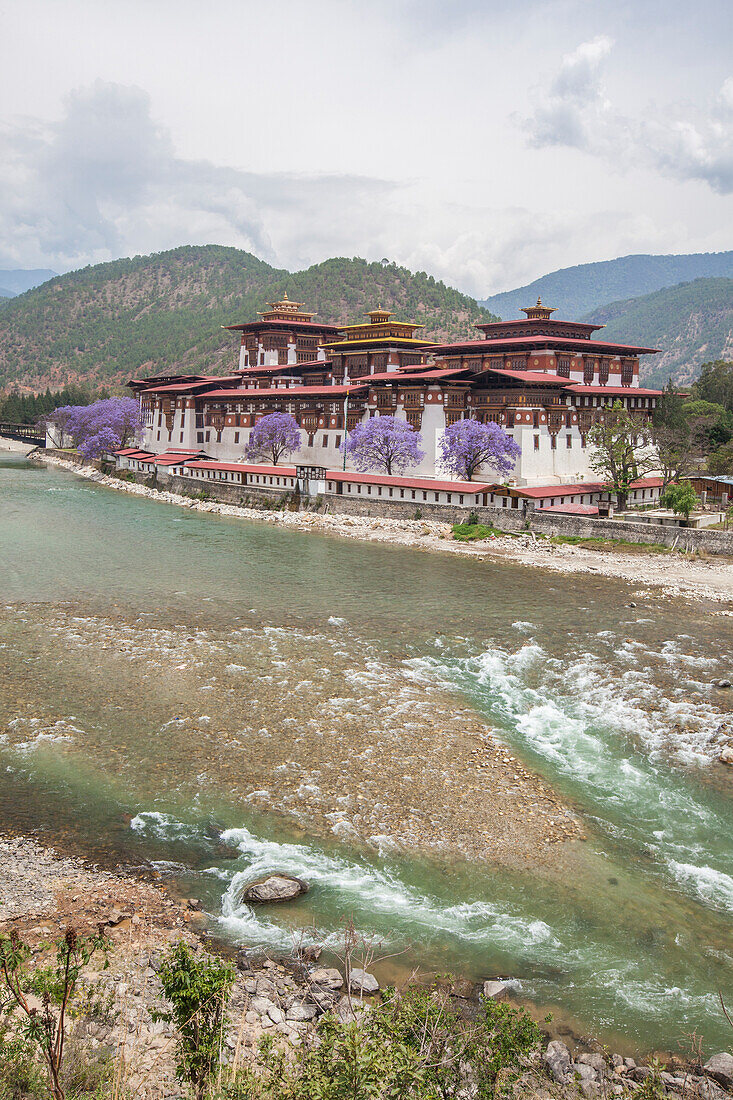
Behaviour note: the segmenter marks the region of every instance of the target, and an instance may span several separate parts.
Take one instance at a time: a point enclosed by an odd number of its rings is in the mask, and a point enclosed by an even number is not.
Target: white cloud
[[[722,195],[733,193],[733,78],[728,78],[706,112],[671,105],[663,109],[649,105],[635,117],[630,117],[615,108],[607,93],[604,82],[605,63],[611,54],[613,41],[605,35],[582,44],[563,58],[558,72],[545,93],[540,93],[534,111],[525,121],[529,144],[537,149],[555,146],[572,148],[606,159],[618,170],[631,170],[645,164],[663,175],[683,181],[700,180]]]
[[[152,120],[149,96],[141,89],[98,81],[91,87],[70,94],[62,121],[45,127],[35,123],[6,128],[0,139],[0,236],[4,242],[3,260],[7,265],[45,262],[62,269],[134,252],[156,251],[188,242],[224,242],[256,252],[260,257],[277,263],[281,254],[290,259],[299,252],[295,227],[306,228],[310,249],[332,249],[342,235],[345,218],[361,224],[395,186],[380,180],[354,176],[250,173],[204,161],[185,160],[175,155],[169,132]]]

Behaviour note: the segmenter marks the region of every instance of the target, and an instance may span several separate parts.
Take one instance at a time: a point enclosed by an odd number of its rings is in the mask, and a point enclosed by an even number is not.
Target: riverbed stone
[[[338,989],[342,987],[344,983],[343,975],[335,968],[318,968],[310,972],[309,977],[311,983],[331,989]]]
[[[570,1052],[567,1046],[559,1040],[553,1040],[548,1045],[543,1055],[543,1060],[551,1074],[558,1083],[564,1083],[567,1079],[570,1072],[571,1064]]]
[[[294,1022],[303,1022],[313,1020],[317,1014],[316,1006],[312,1004],[298,1003],[294,1003],[287,1009],[286,1016],[286,1020]]]
[[[489,980],[483,982],[482,993],[483,997],[488,1000],[493,1000],[498,999],[507,993],[508,988],[505,982],[497,980]]]
[[[733,766],[733,746],[725,746],[721,751],[718,758],[721,763],[729,766]]]
[[[278,872],[244,886],[242,897],[245,902],[269,903],[293,900],[307,892],[308,886],[305,882],[287,874]]]
[[[733,1089],[733,1055],[722,1052],[712,1056],[704,1066],[705,1072],[726,1088]]]
[[[376,994],[379,990],[379,983],[375,976],[359,968],[353,968],[350,973],[350,977],[349,986],[352,992],[367,994]]]
[[[597,1052],[592,1052],[579,1055],[575,1061],[579,1064],[583,1064],[591,1067],[595,1072],[600,1074],[604,1072],[606,1068],[606,1061],[603,1055]]]

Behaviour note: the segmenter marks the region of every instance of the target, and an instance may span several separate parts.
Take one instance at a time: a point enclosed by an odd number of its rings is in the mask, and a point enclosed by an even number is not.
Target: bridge
[[[0,436],[36,446],[45,447],[46,441],[45,436],[45,432],[41,429],[33,425],[21,424],[16,424],[5,422],[0,422]]]

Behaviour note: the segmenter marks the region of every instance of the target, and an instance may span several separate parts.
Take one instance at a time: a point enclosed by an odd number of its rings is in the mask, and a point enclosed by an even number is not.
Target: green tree
[[[617,399],[611,407],[604,410],[602,416],[589,431],[588,437],[592,449],[589,458],[589,466],[609,487],[616,494],[620,509],[625,508],[632,482],[657,468],[660,462],[651,445],[651,436],[637,425],[621,402]]]
[[[190,1083],[198,1100],[204,1100],[209,1091],[214,1072],[219,1063],[225,1007],[234,979],[234,972],[231,966],[219,958],[203,952],[195,954],[187,944],[180,942],[171,949],[163,960],[159,974],[164,993],[172,1007],[170,1012],[157,1014],[158,1018],[174,1023],[178,1031],[177,1060],[177,1074],[180,1079]]]
[[[694,384],[692,388],[692,396],[694,400],[702,400],[714,403],[722,406],[729,411],[733,410],[733,361],[716,360],[702,365],[699,379]]]
[[[663,507],[669,508],[677,515],[682,515],[688,521],[690,513],[698,502],[697,496],[690,482],[686,481],[681,483],[669,485],[661,496],[660,501]]]

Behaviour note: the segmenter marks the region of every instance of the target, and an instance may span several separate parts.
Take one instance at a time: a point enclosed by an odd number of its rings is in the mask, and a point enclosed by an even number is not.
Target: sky
[[[729,0],[506,0],[308,0],[196,0],[0,0],[0,269],[49,267],[59,272],[106,260],[190,244],[217,243],[247,249],[277,267],[297,270],[335,255],[385,259],[428,273],[479,298],[523,284],[553,269],[634,253],[682,253],[733,249],[733,3]]]

